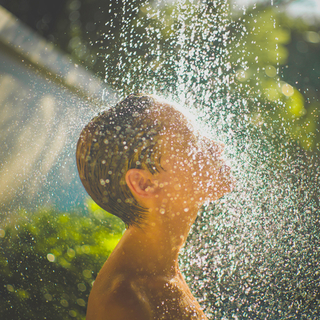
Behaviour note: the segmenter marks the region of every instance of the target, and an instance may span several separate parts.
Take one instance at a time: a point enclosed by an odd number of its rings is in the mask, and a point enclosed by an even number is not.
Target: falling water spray
[[[111,24],[118,22],[113,28],[121,28],[115,55],[105,55],[106,82],[118,88],[121,98],[134,91],[142,91],[157,94],[182,105],[190,111],[207,134],[226,144],[226,156],[231,159],[233,173],[237,180],[236,190],[222,199],[203,208],[190,234],[180,260],[187,281],[209,318],[238,319],[278,319],[319,315],[319,233],[319,178],[318,159],[298,146],[286,133],[291,128],[274,119],[286,106],[285,96],[278,94],[279,88],[284,90],[279,69],[283,44],[277,37],[269,37],[275,30],[277,22],[269,8],[262,14],[236,15],[226,1],[177,1],[173,3],[164,1],[136,3],[128,0],[124,5],[122,16],[107,22],[109,30],[104,36],[106,45],[114,36]],[[262,35],[269,46],[261,47],[260,54],[255,56],[255,45],[260,46]],[[261,67],[264,54],[268,56],[269,65]],[[262,31],[257,23],[258,18],[266,21]]]

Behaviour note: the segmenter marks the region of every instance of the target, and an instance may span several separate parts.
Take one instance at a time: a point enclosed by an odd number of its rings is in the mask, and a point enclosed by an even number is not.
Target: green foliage
[[[85,319],[86,306],[89,293],[93,282],[101,267],[120,239],[124,230],[124,224],[114,216],[102,210],[91,200],[87,202],[88,214],[60,212],[43,209],[33,213],[28,213],[21,211],[17,219],[12,223],[0,230],[0,288],[1,296],[0,301],[1,319]]]
[[[298,19],[292,19],[270,7],[258,7],[239,17],[242,33],[237,34],[237,30],[232,30],[237,36],[237,40],[230,45],[230,64],[239,66],[236,71],[236,78],[235,89],[241,92],[248,102],[251,112],[251,121],[253,125],[268,128],[278,136],[282,136],[285,141],[295,141],[305,150],[311,151],[320,150],[320,130],[319,113],[320,105],[319,100],[320,96],[318,91],[320,75],[318,58],[320,51],[320,43],[319,26],[311,26]]]

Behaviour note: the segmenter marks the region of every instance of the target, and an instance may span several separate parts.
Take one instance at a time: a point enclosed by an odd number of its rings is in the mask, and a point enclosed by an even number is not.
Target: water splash
[[[248,78],[249,66],[248,57],[254,53],[244,44],[249,31],[244,20],[240,18],[234,18],[226,1],[199,2],[195,1],[176,1],[174,6],[166,1],[137,3],[127,0],[123,7],[123,15],[108,22],[109,32],[104,35],[106,41],[114,37],[112,29],[121,28],[114,55],[107,54],[105,58],[106,82],[118,88],[121,98],[133,91],[156,93],[181,104],[192,110],[210,133],[227,144],[226,153],[232,160],[237,183],[236,191],[217,202],[204,208],[193,228],[181,258],[184,273],[189,284],[209,317],[224,318],[274,319],[315,317],[320,314],[319,268],[319,208],[320,186],[319,164],[316,157],[309,155],[292,142],[286,133],[287,126],[272,121],[275,114],[269,106],[271,97],[279,110],[286,107],[276,88],[283,86],[278,78],[280,59],[279,52],[281,43],[275,43],[272,50],[263,52],[276,64],[276,68],[266,67],[266,75],[276,79],[266,92],[260,90],[258,77],[260,70],[256,67],[256,85],[250,86],[244,80]],[[269,113],[271,120],[268,125],[260,116],[262,112]],[[276,21],[271,19],[270,25],[264,25],[272,34]],[[252,59],[256,64],[261,59],[257,56]],[[253,17],[249,22],[256,23]]]

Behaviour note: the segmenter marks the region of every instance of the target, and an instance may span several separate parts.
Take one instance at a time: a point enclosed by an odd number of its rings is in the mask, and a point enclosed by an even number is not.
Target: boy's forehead
[[[158,116],[159,116],[160,120],[165,126],[167,130],[174,131],[186,131],[184,130],[193,131],[196,127],[196,123],[190,112],[181,106],[169,103],[158,103],[157,108],[159,112]]]
[[[171,130],[171,132],[178,134],[180,131],[180,134],[185,134],[188,136],[192,135],[197,136],[205,137],[211,140],[215,140],[216,139],[213,128],[208,122],[205,122],[197,115],[190,110],[180,105],[173,103],[165,101],[166,102],[158,102],[156,106],[159,112],[161,120],[165,124],[167,129]]]

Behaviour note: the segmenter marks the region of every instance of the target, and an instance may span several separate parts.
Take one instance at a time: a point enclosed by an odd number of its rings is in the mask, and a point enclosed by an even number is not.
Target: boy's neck
[[[130,227],[126,230],[114,253],[122,260],[120,268],[128,272],[129,270],[133,273],[146,275],[172,277],[176,275],[179,271],[178,264],[178,254],[185,241],[198,210],[194,207],[194,212],[190,212],[184,217],[177,217],[174,219],[166,219],[161,217],[156,221],[148,222],[148,224],[142,228]]]

